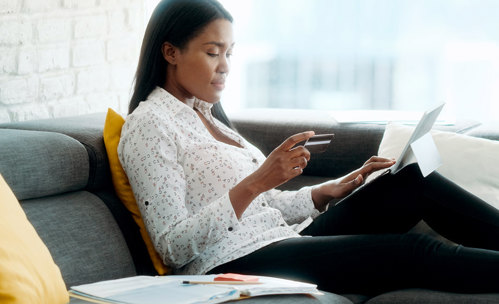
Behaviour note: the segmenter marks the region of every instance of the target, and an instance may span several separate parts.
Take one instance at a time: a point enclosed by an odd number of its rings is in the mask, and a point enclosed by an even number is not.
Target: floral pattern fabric
[[[311,219],[319,215],[312,202],[310,186],[296,191],[270,190],[258,196],[247,208],[239,220],[236,216],[229,198],[229,190],[259,167],[266,158],[258,149],[232,130],[211,116],[211,104],[195,98],[183,103],[158,86],[125,120],[118,149],[119,159],[128,177],[147,229],[156,249],[166,264],[172,266],[178,274],[203,274],[215,267],[243,256],[278,240],[300,236],[299,232],[307,226]],[[209,121],[228,137],[238,143],[241,147],[226,144],[215,139],[201,121],[194,108],[204,115]]]

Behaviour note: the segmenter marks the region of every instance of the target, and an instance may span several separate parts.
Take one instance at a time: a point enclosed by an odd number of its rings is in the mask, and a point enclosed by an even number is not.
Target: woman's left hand
[[[323,211],[330,200],[336,198],[342,198],[348,195],[358,187],[363,184],[369,175],[379,170],[388,168],[395,164],[395,160],[376,156],[372,156],[358,169],[340,178],[323,183],[316,186],[312,189],[312,197],[317,209]]]

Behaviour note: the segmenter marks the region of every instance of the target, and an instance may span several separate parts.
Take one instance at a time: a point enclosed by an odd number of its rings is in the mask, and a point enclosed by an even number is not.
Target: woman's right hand
[[[259,194],[274,188],[301,174],[307,165],[310,158],[310,153],[304,146],[294,146],[316,134],[312,131],[308,131],[293,135],[286,139],[283,143],[273,150],[262,165],[254,172],[248,176],[228,192],[230,199],[237,217],[240,218],[247,207]]]
[[[298,143],[308,139],[315,134],[313,131],[309,131],[292,135],[286,139],[283,143],[273,150],[262,165],[251,175],[255,184],[260,191],[260,193],[270,190],[284,183],[301,174],[307,165],[310,158],[310,152],[303,146],[294,146]]]

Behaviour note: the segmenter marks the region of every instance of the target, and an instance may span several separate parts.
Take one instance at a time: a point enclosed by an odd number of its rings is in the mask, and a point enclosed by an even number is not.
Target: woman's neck
[[[232,139],[226,135],[216,126],[209,121],[198,109],[194,108],[195,111],[211,135],[217,140],[224,143],[241,148],[243,148],[240,144]]]

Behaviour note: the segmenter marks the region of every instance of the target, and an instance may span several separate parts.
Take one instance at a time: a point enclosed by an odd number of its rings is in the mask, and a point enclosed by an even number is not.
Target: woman
[[[230,58],[234,45],[231,15],[215,0],[167,0],[159,3],[151,18],[144,37],[134,90],[118,151],[153,243],[165,262],[181,274],[196,274],[230,272],[278,276],[314,282],[322,289],[334,292],[377,293],[404,287],[423,287],[445,290],[480,292],[499,292],[499,211],[435,173],[423,179],[415,166],[408,166],[395,176],[386,175],[334,206],[328,204],[332,199],[345,197],[364,182],[372,172],[392,166],[395,161],[373,156],[359,169],[344,177],[311,187],[306,187],[296,191],[280,191],[273,188],[301,174],[310,159],[310,154],[305,147],[294,145],[314,135],[312,131],[296,134],[288,138],[267,157],[232,129],[219,103],[230,68]],[[455,242],[469,247],[445,244],[427,236],[405,233],[422,219],[443,235]]]

